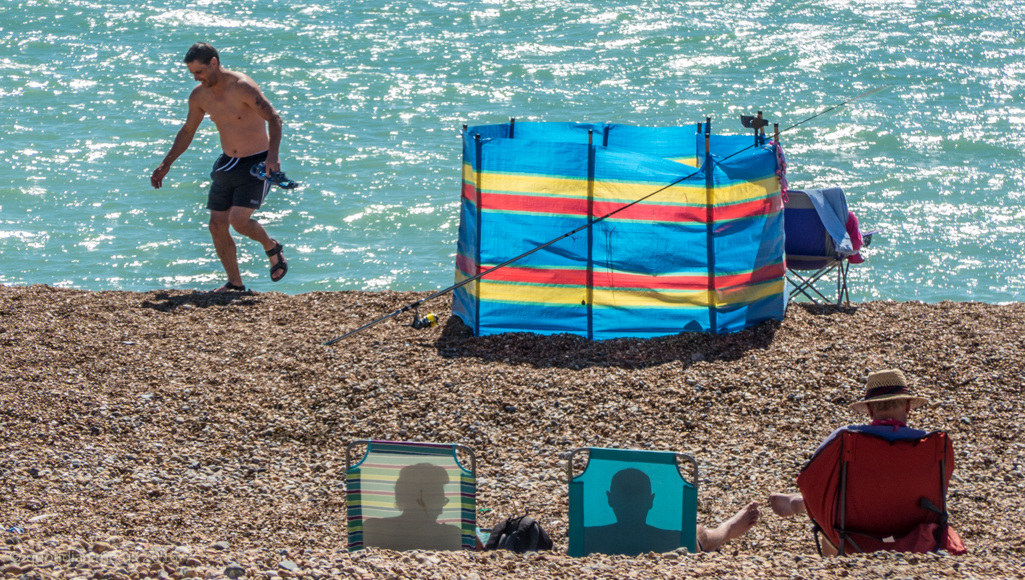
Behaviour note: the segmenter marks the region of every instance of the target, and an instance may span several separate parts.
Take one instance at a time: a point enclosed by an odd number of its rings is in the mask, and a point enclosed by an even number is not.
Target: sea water
[[[225,67],[251,75],[285,120],[282,168],[303,186],[290,192],[275,188],[256,216],[284,246],[291,270],[279,284],[270,282],[262,247],[246,238],[237,240],[245,281],[253,290],[295,292],[353,289],[427,290],[453,283],[460,186],[460,126],[521,120],[603,122],[656,126],[690,124],[710,116],[718,132],[742,133],[738,115],[759,111],[784,127],[883,84],[889,87],[784,134],[792,188],[843,186],[865,230],[879,229],[864,264],[852,268],[853,299],[1018,301],[1025,291],[1025,0],[707,2],[651,0],[285,0],[245,1],[5,0],[0,5],[0,284],[52,284],[90,290],[218,287],[225,279],[207,230],[206,192],[212,163],[220,151],[215,128],[208,119],[158,191],[148,181],[186,116],[186,100],[195,83],[180,60],[191,43],[208,40],[220,50]]]

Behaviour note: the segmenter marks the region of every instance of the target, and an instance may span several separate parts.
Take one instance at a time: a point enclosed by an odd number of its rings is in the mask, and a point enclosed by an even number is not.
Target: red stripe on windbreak
[[[695,275],[669,275],[657,276],[603,271],[599,267],[595,272],[595,288],[634,288],[652,290],[707,290],[707,274]],[[585,286],[586,282],[586,269],[558,269],[528,268],[508,266],[486,275],[485,280],[530,284]],[[716,290],[757,283],[780,278],[784,275],[785,267],[781,264],[772,264],[752,272],[716,277]]]
[[[707,223],[709,213],[704,206],[694,207],[651,204],[638,204],[615,214],[615,219],[622,219],[669,222]],[[768,199],[759,199],[727,206],[713,207],[711,213],[712,219],[716,222],[766,215],[780,211],[783,205],[778,195]],[[616,202],[595,202],[595,215],[600,216],[622,208],[624,204]]]
[[[764,266],[757,270],[747,273],[716,277],[716,290],[727,289],[736,286],[741,286],[751,284],[755,284],[781,278],[785,275],[785,265],[781,263]]]
[[[457,269],[464,274],[471,277],[476,270],[476,263],[470,258],[461,254],[457,254],[456,263]]]
[[[495,194],[483,193],[481,202],[482,210],[513,211],[568,215],[583,217],[587,216],[587,198],[569,198]],[[707,223],[707,209],[703,206],[686,206],[645,203],[632,206],[615,214],[615,219],[693,223]],[[779,195],[767,199],[759,199],[732,205],[713,208],[712,214],[715,221],[723,221],[769,214],[782,210],[782,203]],[[624,208],[626,203],[595,200],[593,210],[596,218]],[[473,187],[464,185],[464,196],[471,200],[475,199],[475,191]]]
[[[587,198],[551,197],[495,194],[483,193],[481,202],[483,210],[516,211],[587,216]]]
[[[586,282],[586,271],[582,269],[559,269],[527,268],[508,266],[484,276],[484,280],[533,284],[564,285],[572,285],[583,286]]]

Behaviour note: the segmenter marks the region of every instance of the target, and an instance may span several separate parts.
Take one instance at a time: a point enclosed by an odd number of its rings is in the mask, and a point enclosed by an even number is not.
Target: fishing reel
[[[430,328],[436,325],[438,321],[436,316],[433,312],[428,314],[422,318],[419,315],[418,311],[414,310],[411,327],[418,330]]]

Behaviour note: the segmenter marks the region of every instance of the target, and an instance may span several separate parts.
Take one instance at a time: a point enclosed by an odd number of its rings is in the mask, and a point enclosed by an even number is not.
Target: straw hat
[[[868,413],[868,403],[902,399],[911,401],[911,410],[920,407],[930,402],[925,398],[916,396],[910,392],[904,375],[899,369],[887,369],[868,374],[865,396],[862,400],[849,405],[850,409],[859,412]]]

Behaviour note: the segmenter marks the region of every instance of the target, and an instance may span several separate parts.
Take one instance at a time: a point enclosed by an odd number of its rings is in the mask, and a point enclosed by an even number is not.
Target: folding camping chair
[[[580,448],[571,452],[567,464],[567,477],[569,485],[569,556],[580,557],[591,553],[635,555],[652,551],[665,552],[684,547],[696,552],[696,526],[698,467],[693,457],[681,453],[597,448]],[[574,457],[587,453],[587,463],[582,473],[574,475]],[[680,462],[687,462],[692,466],[690,483],[680,473]]]
[[[853,431],[845,431],[814,456],[802,470],[797,480],[807,511],[813,522],[816,545],[822,555],[817,533],[821,531],[841,555],[882,550],[918,552],[946,549],[952,553],[965,552],[956,532],[947,525],[946,493],[954,465],[952,443],[945,432],[933,432],[921,438],[890,441],[877,435]]]
[[[476,517],[476,461],[473,451],[463,445],[363,440],[348,444],[346,451],[346,492],[349,552],[369,547],[376,547],[397,550],[445,550],[474,549]],[[364,444],[366,448],[361,460],[353,466],[353,449]],[[457,451],[468,453],[471,468],[466,470],[458,460]]]
[[[820,299],[828,304],[838,306],[844,301],[849,307],[848,270],[850,265],[849,256],[856,254],[846,231],[848,208],[845,195],[841,187],[821,190],[798,191],[792,190],[787,193],[788,199],[784,204],[784,221],[787,279],[792,287],[787,300],[793,300],[801,294],[818,305]],[[836,299],[830,299],[814,285],[835,270],[837,274]],[[868,247],[874,232],[863,235],[863,245]]]

